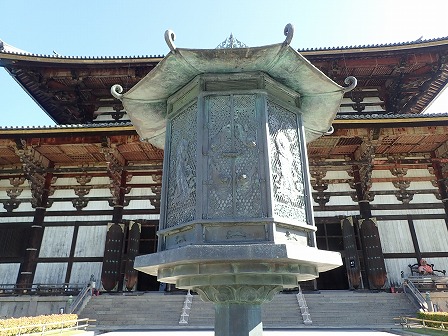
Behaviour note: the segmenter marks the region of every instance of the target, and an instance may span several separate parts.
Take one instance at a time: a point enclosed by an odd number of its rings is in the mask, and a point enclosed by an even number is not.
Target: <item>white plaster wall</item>
[[[24,202],[20,204],[18,208],[13,211],[14,212],[16,212],[35,211],[35,210],[30,202]]]
[[[77,178],[71,177],[69,178],[58,178],[54,184],[55,186],[68,185],[79,185],[79,184],[76,179]],[[108,177],[106,176],[102,176],[104,177],[92,177],[91,181],[86,185],[106,184],[109,184],[110,182]]]
[[[390,171],[391,170],[375,170],[375,168],[372,172],[371,177],[374,178],[394,178],[394,177]]]
[[[448,232],[445,221],[442,219],[434,219],[432,220],[414,220],[414,224],[417,237],[419,245],[421,252],[443,252],[448,251]]]
[[[93,274],[97,284],[100,284],[102,266],[102,262],[75,262],[72,267],[70,279],[70,283],[77,284],[88,284],[91,276]]]
[[[372,210],[372,216],[389,215],[403,215],[410,214],[408,215],[427,214],[444,214],[444,210],[442,209],[402,209],[400,210]]]
[[[123,218],[125,220],[136,220],[141,219],[154,220],[158,220],[160,219],[160,215],[158,214],[146,214],[144,215],[124,215]]]
[[[0,179],[0,187],[11,187],[11,185],[9,179]]]
[[[93,177],[91,181],[91,182],[88,183],[88,185],[92,185],[107,184],[105,185],[110,184],[110,180],[109,177],[105,176],[101,176],[103,177]]]
[[[19,199],[24,199],[24,198],[28,199],[32,198],[32,194],[30,189],[26,189],[22,191],[21,195],[16,198]],[[29,188],[29,186],[27,182],[26,182],[20,187]]]
[[[442,203],[442,201],[437,199],[435,195],[436,194],[415,194],[410,204],[427,203],[433,204],[434,203]]]
[[[331,196],[329,200],[330,201],[326,203],[326,206],[331,206],[346,205],[350,205],[357,204],[356,202],[355,204],[350,196]]]
[[[0,190],[0,198],[4,199],[8,199],[9,198],[6,193],[6,191],[2,190]],[[4,210],[3,204],[0,204],[0,213],[3,212],[7,212],[5,208]],[[0,182],[4,182],[4,180],[0,180]]]
[[[27,222],[32,223],[33,221],[33,217],[1,217],[0,219],[0,223],[13,223],[22,222],[26,223]]]
[[[94,201],[90,200],[86,207],[81,210],[110,210],[109,202],[106,200],[102,200]],[[54,202],[49,211],[75,211],[76,209],[71,201],[68,201],[64,202]],[[79,196],[70,196],[71,198],[75,199]],[[110,199],[110,194],[109,197]]]
[[[111,193],[110,189],[102,188],[100,189],[91,189],[88,195],[85,196],[88,197],[96,197],[109,198],[111,197]]]
[[[73,189],[56,189],[51,197],[51,199],[64,198],[69,197],[74,198],[72,197],[77,197],[75,194]]]
[[[314,211],[314,217],[327,217],[346,216],[354,216],[359,215],[359,211],[355,210],[353,211]]]
[[[327,188],[326,192],[355,192],[355,190],[350,188],[350,185],[346,183],[340,183],[336,184],[329,184],[328,189]]]
[[[48,209],[47,214],[48,212],[59,211],[72,211],[75,209],[71,201],[56,201],[52,204],[51,208]],[[74,196],[73,198],[75,198]]]
[[[37,265],[33,283],[48,284],[60,284],[65,282],[65,277],[67,269],[67,263],[38,263]]]
[[[145,196],[154,195],[156,194],[152,192],[151,188],[132,188],[128,195],[126,196]]]
[[[86,207],[82,209],[84,210],[82,211],[89,210],[110,210],[112,209],[107,200],[103,200],[99,201],[89,201]],[[109,197],[110,199],[110,194]]]
[[[74,189],[56,189],[54,193],[51,197],[52,199],[68,197],[73,198],[79,197],[76,194]],[[108,188],[92,188],[86,196],[87,197],[106,197],[110,198],[111,196],[110,189]],[[76,181],[75,182],[72,186],[80,186]],[[87,186],[91,186],[90,182]],[[110,181],[106,184],[109,185]]]
[[[76,178],[63,178],[59,177],[53,185],[55,186],[68,185],[78,185]]]
[[[435,177],[426,169],[409,169],[404,177],[404,178],[409,177]]]
[[[390,220],[386,221],[378,221],[378,227],[381,243],[383,253],[411,253],[415,252],[414,249],[411,234],[409,228],[408,222],[403,220]]]
[[[385,205],[394,204],[402,204],[402,202],[397,199],[395,195],[376,195],[375,194],[374,199],[371,203],[372,204],[387,204]]]
[[[20,263],[4,263],[0,264],[0,285],[3,284],[15,284],[17,279],[20,266]]]
[[[326,176],[325,174],[325,179],[350,179],[352,178],[348,175],[347,171],[327,171]]]
[[[74,226],[62,226],[60,227],[45,227],[43,236],[42,243],[39,255],[40,258],[51,257],[69,257],[73,236]]]
[[[438,258],[432,257],[430,258],[425,258],[428,263],[430,264],[434,264],[434,268],[438,270],[446,270],[448,276],[448,258]],[[447,307],[448,309],[448,306]]]
[[[409,189],[412,190],[424,190],[428,189],[433,190],[437,190],[437,188],[433,186],[433,184],[429,181],[411,181]],[[435,177],[434,178],[435,180]]]
[[[410,273],[408,265],[417,263],[415,258],[398,258],[396,259],[385,259],[385,263],[387,275],[387,279],[386,288],[392,285],[396,286],[401,285],[402,281],[401,275],[401,271],[403,271],[405,276],[411,275]]]
[[[81,226],[79,227],[74,256],[77,257],[103,257],[107,230],[106,224],[101,226]]]
[[[392,182],[377,182],[372,184],[371,191],[380,191],[395,190],[395,188]]]
[[[110,221],[112,216],[108,215],[104,215],[90,216],[86,215],[72,216],[52,216],[50,215],[52,214],[47,212],[47,214],[45,218],[45,222],[50,222],[54,223],[55,222],[60,223],[76,221]]]
[[[131,200],[126,208],[127,209],[155,209],[155,208],[151,203],[149,199],[143,200],[139,199],[141,200]]]
[[[155,183],[151,176],[133,176],[130,182],[128,183],[133,184],[140,184]]]

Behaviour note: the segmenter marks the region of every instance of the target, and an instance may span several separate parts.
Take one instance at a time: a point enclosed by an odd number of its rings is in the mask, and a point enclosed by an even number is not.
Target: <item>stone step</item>
[[[392,318],[404,315],[414,316],[415,309],[404,294],[377,293],[340,291],[322,291],[318,293],[312,293],[304,295],[309,308],[313,325],[317,327],[347,327],[362,326],[393,327],[395,322]],[[129,296],[113,295],[102,295],[92,298],[80,316],[96,319],[99,326],[119,326],[123,327],[144,326],[148,328],[155,328],[155,326],[179,326],[179,321],[186,295],[165,295],[161,293],[146,293],[142,295]],[[264,326],[273,328],[290,327],[305,328],[295,294],[278,294],[273,301],[262,306],[263,322]],[[214,321],[214,307],[212,303],[202,302],[197,295],[193,295],[191,309],[187,310],[188,314],[188,327],[213,327]]]

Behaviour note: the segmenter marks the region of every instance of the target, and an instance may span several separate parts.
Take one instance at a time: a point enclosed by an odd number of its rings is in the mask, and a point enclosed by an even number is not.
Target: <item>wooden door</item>
[[[345,262],[349,284],[349,289],[358,289],[361,283],[361,272],[360,265],[357,248],[355,232],[352,217],[348,217],[341,221],[341,225],[343,237],[344,249],[344,254]]]

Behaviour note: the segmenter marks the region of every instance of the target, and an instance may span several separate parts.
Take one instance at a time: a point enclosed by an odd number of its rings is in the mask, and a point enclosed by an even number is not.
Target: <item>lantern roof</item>
[[[315,67],[297,51],[290,47],[293,31],[292,25],[288,24],[285,28],[285,41],[281,43],[259,47],[253,47],[214,49],[190,49],[176,48],[173,41],[175,37],[174,33],[168,30],[165,34],[165,39],[171,50],[161,62],[131,89],[125,93],[120,85],[114,85],[111,90],[112,95],[121,100],[136,129],[140,136],[159,148],[164,148],[168,98],[187,84],[198,75],[209,73],[218,74],[231,73],[264,72],[277,81],[300,95],[300,104],[307,142],[311,141],[328,132],[339,108],[344,93],[356,87],[356,80],[353,76],[346,79],[347,88],[340,86]]]

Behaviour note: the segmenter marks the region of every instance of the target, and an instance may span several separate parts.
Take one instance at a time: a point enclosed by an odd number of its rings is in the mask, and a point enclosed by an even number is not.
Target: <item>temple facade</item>
[[[0,128],[0,287],[14,286],[19,290],[28,290],[39,284],[86,284],[93,274],[104,291],[159,290],[156,278],[135,271],[132,265],[136,256],[156,252],[160,209],[163,151],[139,138],[121,102],[110,94],[111,85],[120,84],[127,92],[161,61],[161,56],[101,58],[46,56],[22,52],[2,42],[0,46],[0,64],[55,122],[55,127]],[[353,76],[359,81],[356,89],[345,94],[331,131],[308,144],[308,151],[318,249],[341,251],[344,266],[325,273],[306,286],[319,289],[386,288],[400,284],[402,273],[409,274],[408,266],[424,258],[438,269],[448,269],[448,143],[448,114],[429,115],[422,112],[448,84],[448,39],[436,39],[417,42],[344,48],[300,50],[301,55],[341,86],[346,77]]]

